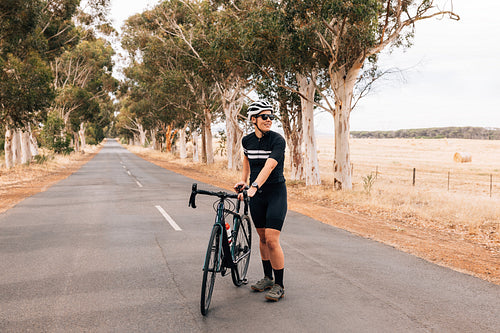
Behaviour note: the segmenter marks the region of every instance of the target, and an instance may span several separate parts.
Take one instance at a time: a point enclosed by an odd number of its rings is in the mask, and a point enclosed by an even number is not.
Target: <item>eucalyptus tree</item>
[[[243,136],[243,127],[247,120],[243,113],[243,107],[249,95],[253,90],[252,81],[253,72],[252,67],[244,58],[247,35],[246,26],[241,22],[247,19],[248,9],[252,7],[253,1],[232,1],[206,1],[206,5],[202,7],[204,17],[208,17],[205,31],[206,43],[204,54],[206,63],[210,65],[212,74],[220,94],[226,125],[227,147],[228,168],[238,170],[242,168],[241,149],[241,140]]]
[[[112,58],[114,51],[110,45],[102,39],[92,39],[88,40],[82,40],[79,44],[65,52],[51,63],[52,71],[55,75],[54,85],[57,95],[52,109],[63,119],[66,129],[74,135],[75,150],[79,151],[79,141],[83,149],[86,145],[85,130],[89,123],[97,121],[102,113],[111,102],[110,96],[117,88],[117,80],[112,77],[112,71],[113,63]]]
[[[317,185],[321,183],[314,128],[314,104],[317,100],[317,90],[323,77],[319,71],[318,57],[312,57],[313,43],[316,37],[307,22],[298,21],[293,13],[287,13],[289,9],[280,1],[269,0],[246,3],[248,14],[243,22],[247,34],[245,59],[255,66],[254,77],[260,80],[269,80],[275,88],[275,92],[280,94],[280,105],[295,105],[291,99],[288,103],[283,101],[284,96],[300,98],[300,107],[285,108],[281,111],[285,135],[291,151],[292,179],[304,179],[307,185]],[[292,130],[289,126],[299,125],[300,131]],[[287,121],[289,119],[301,122],[298,124]],[[297,114],[287,115],[287,110],[292,111]],[[288,94],[281,90],[287,90]]]
[[[226,125],[226,131],[228,142],[228,169],[241,169],[241,146],[240,142],[243,132],[239,125],[239,119],[249,82],[247,78],[247,65],[241,61],[241,40],[242,32],[237,18],[238,14],[232,6],[227,6],[225,1],[214,2],[208,1],[179,1],[174,0],[163,2],[144,15],[144,19],[149,21],[155,38],[162,41],[164,45],[163,53],[181,53],[185,61],[178,68],[182,68],[186,79],[186,85],[199,100],[197,104],[203,106],[202,136],[203,148],[209,162],[213,162],[211,127],[212,118],[215,110],[223,109]],[[156,52],[163,52],[157,48]]]
[[[122,45],[131,57],[131,64],[125,71],[128,82],[129,90],[128,94],[133,103],[148,100],[149,108],[135,121],[136,127],[146,122],[150,123],[149,129],[155,132],[158,126],[161,127],[161,131],[165,136],[167,145],[169,145],[174,133],[188,123],[200,123],[192,120],[204,118],[203,109],[207,107],[206,87],[210,85],[205,76],[199,74],[197,60],[192,58],[186,49],[185,44],[176,39],[158,32],[158,13],[157,8],[134,16],[127,21],[122,39]]]
[[[219,105],[213,76],[208,67],[203,64],[203,59],[197,51],[195,46],[204,42],[200,38],[203,29],[198,22],[200,18],[192,12],[200,13],[198,9],[194,9],[198,4],[189,7],[179,1],[165,1],[151,10],[135,16],[128,20],[122,42],[124,47],[135,61],[134,66],[142,63],[145,71],[140,81],[147,89],[158,88],[154,103],[159,106],[155,113],[178,114],[177,119],[185,119],[181,123],[201,124],[203,159],[208,163],[213,163],[213,156],[211,126],[213,110]],[[133,80],[137,81],[137,76]]]
[[[83,12],[79,8],[80,0],[23,0],[17,1],[8,0],[0,2],[0,81],[2,86],[0,92],[0,123],[6,127],[6,165],[9,167],[21,161],[17,158],[20,133],[25,142],[32,126],[37,126],[46,119],[46,114],[57,93],[54,88],[54,75],[50,66],[62,53],[74,47],[80,42],[82,30],[77,27],[75,18]],[[101,8],[110,0],[89,0],[90,7],[96,9]],[[30,156],[23,153],[23,160],[29,160]]]
[[[29,150],[24,148],[21,160],[21,147],[26,147],[26,142],[31,124],[42,121],[45,117],[47,108],[55,97],[51,86],[52,76],[48,62],[59,54],[64,46],[74,43],[76,34],[70,19],[77,9],[73,1],[61,1],[23,0],[21,1],[1,1],[0,7],[0,122],[5,128],[5,152],[6,166],[9,168],[16,164],[27,161],[30,157]]]
[[[257,91],[259,95],[277,102],[277,113],[283,129],[289,152],[290,176],[290,180],[305,180],[305,169],[304,156],[302,147],[303,137],[302,108],[300,95],[288,89],[283,87],[283,85],[277,85],[276,82],[286,82],[286,87],[298,89],[294,73],[285,74],[285,79],[268,77],[261,79],[257,86]]]
[[[376,63],[378,53],[387,47],[408,47],[413,36],[415,23],[422,20],[438,16],[446,16],[452,19],[460,19],[457,15],[451,11],[439,9],[434,0],[390,0],[386,1],[378,0],[360,0],[354,1],[332,0],[319,2],[311,0],[283,0],[282,4],[296,21],[308,22],[318,39],[313,44],[311,56],[329,60],[320,67],[328,74],[331,89],[334,95],[334,105],[327,105],[334,118],[335,134],[334,182],[334,188],[347,190],[352,188],[349,140],[350,122],[350,114],[352,110],[354,94],[360,78],[364,77],[364,71],[373,69],[372,64]]]

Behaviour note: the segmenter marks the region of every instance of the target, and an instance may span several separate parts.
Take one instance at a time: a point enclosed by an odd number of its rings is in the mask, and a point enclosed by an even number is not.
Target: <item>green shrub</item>
[[[54,112],[49,114],[41,132],[40,139],[41,146],[50,149],[52,149],[55,153],[67,155],[73,151],[69,146],[71,142],[71,136],[64,132],[64,122],[57,113]]]
[[[66,135],[66,137],[59,137],[61,136],[56,137],[52,147],[55,153],[66,155],[67,155],[74,151],[74,149],[70,147],[69,147],[71,143],[70,135]]]

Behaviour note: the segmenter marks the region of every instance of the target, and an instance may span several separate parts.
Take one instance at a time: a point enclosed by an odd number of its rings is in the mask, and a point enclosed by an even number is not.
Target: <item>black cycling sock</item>
[[[283,280],[284,270],[284,269],[285,268],[277,270],[273,269],[274,270],[275,280],[275,284],[277,284],[284,288]]]
[[[273,269],[270,260],[262,260],[262,263],[264,271],[265,276],[266,276],[271,279],[273,278]]]

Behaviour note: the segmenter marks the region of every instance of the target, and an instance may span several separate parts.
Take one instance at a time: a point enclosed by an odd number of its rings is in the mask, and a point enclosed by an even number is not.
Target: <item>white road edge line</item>
[[[157,209],[170,224],[174,230],[178,231],[182,231],[182,230],[176,223],[161,206],[158,205],[154,207],[158,208]]]

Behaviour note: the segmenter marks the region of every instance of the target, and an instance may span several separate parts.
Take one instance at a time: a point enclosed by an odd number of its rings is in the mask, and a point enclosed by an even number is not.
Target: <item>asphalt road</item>
[[[286,258],[285,282],[286,297],[278,303],[267,302],[262,294],[251,292],[248,286],[234,287],[230,276],[217,278],[211,308],[207,317],[200,316],[199,305],[203,260],[213,220],[212,198],[199,196],[196,210],[187,207],[192,180],[149,163],[130,153],[110,139],[98,155],[73,175],[44,192],[28,198],[0,216],[0,332],[341,332],[500,332],[500,286],[432,264],[379,243],[361,238],[290,211],[282,235],[282,244]],[[248,278],[253,282],[262,276],[255,236]],[[161,207],[176,224],[170,223],[156,206]],[[200,183],[199,188],[215,189]]]

